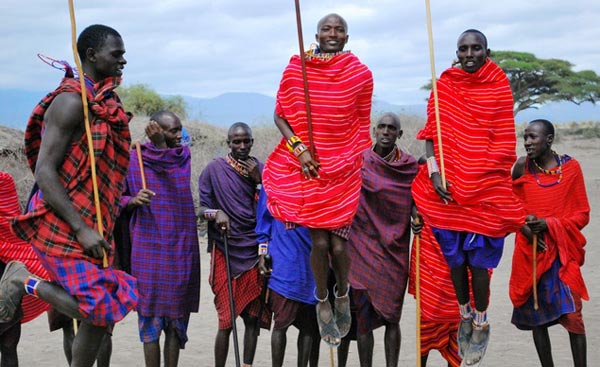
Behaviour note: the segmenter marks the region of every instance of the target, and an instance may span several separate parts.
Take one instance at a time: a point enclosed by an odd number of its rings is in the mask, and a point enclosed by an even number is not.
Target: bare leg
[[[342,338],[341,342],[337,349],[338,363],[338,367],[345,367],[347,363],[348,356],[350,344],[351,340],[350,337],[344,337],[346,338]]]
[[[63,347],[64,353],[68,363],[68,365],[70,365],[72,360],[72,349],[73,341],[75,336],[73,327],[73,323],[71,323],[66,326],[62,328],[63,334]]]
[[[17,346],[20,339],[21,331],[21,323],[17,322],[12,326],[8,329],[3,332],[0,336],[0,367],[18,367],[18,363]]]
[[[159,340],[143,344],[145,364],[146,367],[160,367],[160,347]]]
[[[283,366],[284,359],[287,340],[286,334],[287,328],[282,329],[273,330],[271,337],[271,343],[272,367],[279,367]],[[300,352],[298,357],[300,360]]]
[[[540,326],[532,329],[532,333],[537,353],[541,363],[542,367],[550,367],[554,366],[552,355],[551,344],[548,332],[548,328],[544,326]]]
[[[570,341],[574,364],[575,367],[587,367],[587,343],[585,334],[575,334],[569,332]]]
[[[316,333],[311,332],[311,338],[312,342],[311,346],[310,357],[309,361],[310,367],[318,367],[319,363],[320,345],[321,340],[319,335],[317,331]]]
[[[360,363],[361,367],[371,367],[372,365],[373,355],[374,339],[372,331],[365,334],[357,334],[357,343],[359,358]]]
[[[229,337],[231,333],[232,329],[231,328],[227,329],[222,329],[224,330],[219,329],[215,339],[215,349],[214,347],[215,365],[217,367],[224,367],[227,359],[228,350],[229,346]]]
[[[242,316],[245,325],[244,340],[243,363],[248,365],[252,365],[254,359],[257,346],[258,335],[259,321],[257,317],[252,317],[243,313]]]
[[[74,339],[72,349],[73,359],[71,363],[71,367],[91,367],[94,363],[103,338],[106,333],[106,327],[96,326],[84,320],[82,321],[79,329]]]
[[[305,330],[304,328],[300,328],[299,331],[297,343],[298,353],[298,367],[307,367],[312,359],[312,352],[314,344],[315,338],[320,343],[320,338],[309,331]],[[318,355],[318,349],[317,352]]]
[[[453,283],[454,288],[457,299],[460,304],[465,304],[469,302],[469,283],[467,267],[465,263],[457,267],[450,269],[451,278]]]
[[[181,343],[175,329],[169,326],[165,331],[164,356],[164,363],[165,367],[176,367],[178,364]]]
[[[400,327],[398,323],[386,323],[385,329],[384,344],[386,359],[386,363],[387,367],[397,367],[398,365],[399,356],[401,341],[401,332]]]
[[[490,291],[490,279],[489,274],[487,269],[476,268],[474,267],[470,267],[471,272],[472,276],[473,294],[475,305],[475,310],[482,312],[487,310]]]
[[[346,240],[336,235],[330,235],[331,245],[331,250],[333,270],[335,274],[337,285],[338,296],[346,294],[348,283],[348,275],[350,263],[349,257],[345,248],[345,244]]]

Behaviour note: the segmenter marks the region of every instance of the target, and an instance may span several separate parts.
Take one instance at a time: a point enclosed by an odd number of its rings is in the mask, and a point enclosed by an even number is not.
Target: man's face
[[[321,22],[318,32],[315,36],[317,42],[318,42],[321,53],[333,53],[342,51],[348,40],[348,37],[346,27],[341,19],[336,16],[330,16]]]
[[[532,159],[536,159],[544,155],[551,147],[553,139],[553,135],[546,133],[543,123],[531,123],[525,128],[524,133],[524,145],[528,158]]]
[[[179,119],[172,116],[166,115],[161,117],[160,121],[157,121],[163,130],[164,135],[166,144],[170,148],[179,147],[182,143],[182,127],[181,123]]]
[[[484,64],[489,55],[489,51],[486,47],[483,37],[477,33],[464,33],[459,39],[457,43],[457,49],[456,54],[461,65],[464,70],[469,73],[474,73],[480,69]]]
[[[96,50],[91,49],[91,53],[88,58],[91,63],[93,63],[94,67],[96,81],[98,81],[108,77],[121,77],[123,73],[123,68],[127,62],[124,57],[125,49],[123,41],[121,37],[117,37],[113,35],[108,35],[104,43]]]
[[[375,134],[376,144],[381,148],[386,149],[392,147],[396,144],[397,139],[402,136],[402,131],[397,123],[389,116],[384,116],[378,123],[375,129],[374,136]]]
[[[236,127],[228,137],[228,145],[231,150],[231,153],[234,159],[239,160],[247,160],[249,157],[251,149],[253,144],[253,140],[252,136],[246,128],[240,127]]]

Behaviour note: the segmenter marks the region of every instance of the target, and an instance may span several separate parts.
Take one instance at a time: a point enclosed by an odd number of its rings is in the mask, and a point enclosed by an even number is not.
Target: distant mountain
[[[241,121],[254,125],[265,123],[271,124],[275,103],[274,97],[256,93],[227,93],[211,98],[198,98],[187,96],[183,96],[188,106],[188,117],[193,120],[201,120],[217,126],[228,126],[234,122]],[[533,109],[523,111],[517,115],[516,122],[528,121],[535,118],[545,118],[557,123],[576,121],[600,121],[600,107],[587,103],[578,106],[569,102],[559,102],[545,105],[537,110]],[[24,129],[28,118],[33,108],[46,93],[15,90],[0,90],[0,125]],[[399,113],[424,117],[426,109],[425,104],[405,105],[397,105],[381,100],[374,100],[372,112],[377,113],[389,111]]]

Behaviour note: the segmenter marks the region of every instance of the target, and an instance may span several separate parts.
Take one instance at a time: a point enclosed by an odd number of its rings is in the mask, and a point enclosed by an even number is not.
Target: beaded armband
[[[38,297],[37,290],[37,288],[40,282],[40,279],[38,279],[32,276],[28,276],[24,282],[24,285],[26,293],[33,296]]]
[[[303,143],[299,143],[293,150],[293,154],[297,157],[298,157],[302,154],[308,150],[308,148]]]
[[[435,156],[432,156],[427,158],[427,164],[428,174],[430,178],[434,173],[439,173],[439,169],[437,163],[436,159],[435,161]]]
[[[206,209],[204,212],[204,218],[209,221],[214,221],[219,210],[220,209]]]
[[[297,136],[295,135],[291,137],[286,141],[286,145],[291,154],[292,152],[293,154],[294,149],[297,145],[302,144],[302,140]]]
[[[264,242],[266,243],[260,243],[258,246],[258,255],[266,255],[268,252],[268,243]]]

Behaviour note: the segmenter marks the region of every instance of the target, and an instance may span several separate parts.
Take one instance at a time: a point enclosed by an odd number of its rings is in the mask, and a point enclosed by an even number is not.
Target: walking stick
[[[147,189],[145,174],[140,144],[139,141],[136,141],[131,144],[135,147],[137,155],[138,162],[140,169],[140,174],[142,182],[142,189]]]
[[[238,338],[237,329],[235,319],[235,308],[233,296],[231,271],[227,236],[227,232],[224,232],[223,240],[224,240],[225,255],[226,269],[228,288],[229,301],[233,335],[234,351],[236,367],[240,367],[240,360]]]
[[[85,130],[86,134],[89,153],[93,191],[98,231],[100,236],[104,237],[104,231],[101,212],[96,171],[96,167],[92,136],[90,126],[88,111],[87,92],[85,82],[84,73],[77,49],[76,30],[76,26],[73,0],[68,1],[69,6],[71,27],[72,45],[73,54],[77,69],[79,70],[79,77],[81,92],[81,97],[83,108]],[[108,267],[108,261],[106,252],[103,248],[103,261],[102,265],[104,268]]]
[[[421,367],[421,305],[420,282],[420,234],[415,235],[415,287],[416,309],[416,355],[416,359],[417,367]],[[414,222],[418,223],[420,222],[418,217],[416,217]]]
[[[538,305],[537,282],[537,248],[538,236],[537,234],[533,234],[533,273],[532,282],[533,290],[534,306],[534,310],[538,310],[539,306]]]

